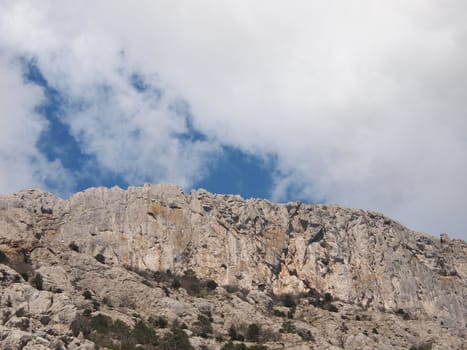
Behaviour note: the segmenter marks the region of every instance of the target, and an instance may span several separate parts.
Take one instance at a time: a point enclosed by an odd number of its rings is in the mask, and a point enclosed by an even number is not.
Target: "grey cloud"
[[[106,119],[100,121],[112,129],[115,137],[127,137],[124,125],[129,123],[147,132],[143,143],[132,143],[142,154],[126,153],[126,159],[136,157],[138,167],[133,174],[129,160],[122,168],[132,178],[146,177],[154,169],[167,166],[165,177],[187,184],[197,177],[219,142],[260,154],[277,154],[275,198],[282,199],[294,188],[296,196],[312,200],[318,198],[351,206],[380,210],[415,229],[437,234],[445,230],[458,237],[467,237],[467,228],[462,213],[467,207],[467,103],[465,97],[467,81],[467,9],[464,1],[441,2],[411,1],[379,2],[297,1],[292,4],[276,1],[240,1],[235,2],[143,1],[131,5],[125,1],[76,3],[72,7],[61,2],[44,2],[39,6],[29,2],[9,3],[2,10],[5,26],[0,41],[7,50],[23,50],[37,56],[45,74],[61,88],[95,101],[93,85],[104,80],[118,91],[110,106],[101,106],[96,102],[88,115],[70,116],[73,130],[90,138],[83,146],[109,168],[116,160],[114,148],[120,151],[119,144],[93,134],[96,130],[96,115],[136,115],[135,120],[115,123]],[[150,74],[156,72],[172,95],[181,96],[190,103],[194,126],[209,136],[210,141],[185,148],[167,135],[186,126],[166,108],[153,108],[115,73],[121,68],[121,49],[125,52],[125,67]],[[190,161],[187,172],[178,165]],[[38,32],[33,39],[28,32]]]

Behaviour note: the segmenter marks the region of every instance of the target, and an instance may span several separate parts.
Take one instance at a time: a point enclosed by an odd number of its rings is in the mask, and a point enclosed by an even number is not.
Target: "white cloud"
[[[90,103],[90,109],[69,116],[67,121],[87,152],[94,154],[103,166],[126,174],[131,181],[149,177],[154,169],[167,169],[154,176],[186,184],[193,182],[217,145],[216,141],[185,145],[172,135],[186,128],[185,120],[172,114],[168,107],[178,94],[191,104],[195,126],[213,138],[258,154],[277,154],[279,165],[275,195],[279,198],[291,188],[300,188],[301,198],[321,198],[351,206],[380,210],[414,228],[434,233],[449,231],[456,236],[467,238],[467,229],[462,212],[467,206],[467,103],[464,96],[467,86],[467,4],[463,1],[450,1],[449,5],[436,1],[351,2],[325,1],[295,1],[291,4],[278,1],[239,1],[232,2],[200,1],[143,1],[133,4],[123,1],[101,2],[6,2],[2,10],[0,42],[5,50],[28,53],[37,57],[41,69],[53,85]],[[147,94],[137,94],[126,79],[133,70],[158,76],[157,82],[168,95],[155,107]],[[112,87],[111,95],[102,99],[98,88],[104,85]],[[143,133],[133,141],[129,134],[131,128]]]
[[[22,78],[22,72],[19,66],[4,56],[0,55],[0,104],[2,108],[0,134],[0,193],[11,192],[28,187],[45,187],[47,183],[51,182],[55,184],[54,190],[59,192],[70,188],[71,184],[59,162],[50,162],[35,148],[41,132],[47,127],[46,121],[34,111],[35,107],[43,101],[42,91],[37,86],[25,84]]]
[[[84,153],[95,156],[99,166],[106,171],[111,171],[122,176],[128,183],[141,183],[145,181],[174,182],[187,187],[205,174],[204,168],[209,157],[221,151],[216,141],[210,140],[187,140],[179,136],[190,132],[186,113],[178,113],[175,106],[183,101],[152,72],[148,74],[128,59],[123,42],[112,33],[100,28],[97,23],[82,21],[81,16],[74,16],[84,9],[52,8],[53,3],[44,2],[42,7],[37,7],[31,2],[12,2],[2,11],[5,19],[0,40],[5,48],[19,56],[33,57],[50,86],[60,91],[70,105],[61,121],[69,125],[71,134],[79,143]],[[131,79],[134,74],[139,74],[149,88],[141,92],[135,89]],[[38,33],[37,37],[30,33]]]

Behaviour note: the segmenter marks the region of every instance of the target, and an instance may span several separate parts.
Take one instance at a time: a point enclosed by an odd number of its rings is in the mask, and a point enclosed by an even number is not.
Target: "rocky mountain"
[[[171,185],[147,185],[125,189],[91,188],[64,200],[41,190],[28,190],[0,197],[0,349],[68,349],[72,350],[111,349],[450,349],[467,349],[467,245],[463,240],[450,240],[446,233],[437,238],[413,231],[378,213],[329,205],[313,205],[296,202],[281,204],[229,195],[217,195],[201,190],[184,193],[181,188]]]

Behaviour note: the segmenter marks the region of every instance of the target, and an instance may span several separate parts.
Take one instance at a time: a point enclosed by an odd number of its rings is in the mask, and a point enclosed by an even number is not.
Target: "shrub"
[[[85,290],[87,291],[84,291],[82,295],[83,295],[83,297],[87,300],[91,300],[92,298],[92,294],[89,290]]]
[[[39,290],[43,290],[43,279],[41,274],[40,273],[36,273],[36,274],[32,280],[32,284],[35,288]]]
[[[101,347],[114,349],[116,340],[120,343],[119,349],[130,350],[137,349],[136,344],[151,344],[149,348],[154,345],[157,345],[157,338],[155,332],[150,328],[145,325],[143,321],[140,321],[136,323],[134,328],[132,329],[124,322],[120,320],[113,321],[110,317],[100,314],[90,318],[82,316],[72,323],[75,329],[71,329],[74,335],[78,332],[78,321],[80,330],[86,338],[92,340],[99,348]]]
[[[105,256],[104,256],[101,254],[97,254],[95,257],[95,259],[99,262],[103,264],[105,264]]]
[[[158,317],[156,318],[150,317],[149,320],[148,320],[151,325],[156,328],[165,328],[168,326],[168,322],[166,318],[162,317]]]
[[[223,285],[223,287],[227,292],[228,293],[234,293],[238,291],[239,291],[239,290],[238,286],[234,285]]]
[[[39,320],[41,323],[41,324],[45,326],[49,324],[51,320],[51,317],[47,315],[44,315],[40,316]]]
[[[296,307],[296,303],[294,299],[291,295],[287,294],[286,294],[283,299],[283,305],[287,307],[292,308]]]
[[[24,263],[29,264],[31,264],[30,253],[30,252],[25,249],[22,249],[21,252],[23,256],[23,259]]]
[[[333,304],[329,304],[324,308],[327,310],[331,312],[335,312],[336,313],[338,312],[338,308]]]
[[[303,329],[298,329],[296,333],[305,341],[315,341],[315,339],[311,332],[311,331]]]
[[[77,319],[76,319],[72,321],[70,325],[70,329],[72,332],[73,337],[78,337],[81,330],[81,322]]]
[[[295,333],[296,331],[295,325],[290,321],[288,320],[283,322],[280,330],[278,331],[281,333]]]
[[[154,330],[153,329],[148,327],[144,322],[140,320],[135,325],[133,331],[133,335],[136,339],[138,343],[145,344],[151,344],[156,345],[157,343],[157,336]]]
[[[412,345],[410,348],[410,350],[431,350],[432,348],[432,343],[430,342],[424,342],[417,345]]]
[[[238,333],[234,326],[232,325],[229,330],[229,336],[231,340],[238,341],[244,341],[244,336]]]
[[[84,308],[82,315],[83,313],[83,316],[89,317],[92,313],[92,311],[90,309],[86,308],[85,310]]]
[[[172,288],[177,289],[181,287],[181,284],[179,280],[178,279],[174,279],[172,283]]]
[[[400,308],[401,309],[398,309],[395,313],[402,316],[404,320],[410,320],[410,318],[411,318],[409,313]]]
[[[182,329],[178,328],[174,328],[172,331],[166,334],[159,344],[158,349],[167,350],[190,350],[195,348],[190,344],[189,339],[186,333]]]
[[[207,280],[206,287],[211,290],[215,290],[218,286],[218,284],[213,280],[209,280],[208,282]]]
[[[248,349],[245,344],[241,343],[240,344],[236,344],[232,343],[232,341],[227,342],[229,343],[224,344],[224,346],[220,349],[223,350],[246,350]]]
[[[127,324],[120,320],[113,321],[110,317],[100,314],[90,318],[81,316],[78,320],[80,329],[85,337],[93,341],[100,347],[110,348],[114,349],[116,340],[121,343],[119,349],[130,350],[134,350],[137,344],[148,345],[147,349],[151,349],[158,344],[158,339],[153,329],[149,327],[141,320],[136,323],[132,330]],[[74,335],[77,331],[77,326],[75,323],[75,326]]]
[[[205,316],[206,315],[198,315],[198,318],[194,325],[195,325],[194,334],[201,337],[206,338],[208,337],[208,334],[212,333],[213,329],[211,324],[211,320],[210,318]]]
[[[74,241],[69,244],[69,248],[74,251],[79,252],[79,247]]]
[[[20,309],[16,310],[15,315],[17,317],[22,317],[26,315],[26,313],[24,309],[25,308],[18,308]]]
[[[110,307],[112,307],[113,306],[112,301],[109,297],[108,298],[107,296],[103,298],[102,301],[104,304]]]
[[[97,315],[91,318],[90,323],[90,327],[91,329],[96,331],[96,332],[105,334],[109,332],[110,328],[112,325],[112,320],[110,317],[100,314]]]
[[[223,350],[267,350],[267,347],[263,345],[253,345],[249,347],[248,347],[243,343],[241,343],[235,344],[230,341],[228,343],[224,344],[224,346],[220,349]]]
[[[4,264],[8,263],[9,259],[8,258],[4,252],[0,250],[0,263]]]
[[[275,309],[273,311],[273,315],[279,317],[286,317],[286,314],[282,311]]]
[[[260,334],[260,326],[256,325],[258,324],[253,323],[248,326],[247,335],[246,333],[246,338],[251,341],[257,342],[259,338]]]

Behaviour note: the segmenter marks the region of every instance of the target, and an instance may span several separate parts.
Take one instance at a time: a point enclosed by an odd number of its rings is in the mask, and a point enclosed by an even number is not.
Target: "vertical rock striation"
[[[94,188],[75,194],[66,201],[40,190],[22,191],[10,196],[0,196],[0,249],[13,253],[17,247],[41,254],[45,254],[41,247],[45,247],[51,242],[76,245],[80,252],[94,256],[101,254],[109,266],[125,266],[140,270],[165,271],[180,275],[191,268],[199,278],[214,280],[218,285],[232,285],[251,290],[263,290],[278,294],[295,294],[316,291],[322,294],[329,293],[339,300],[372,309],[395,311],[401,309],[417,317],[438,318],[448,325],[464,326],[467,321],[467,245],[462,241],[443,236],[439,239],[412,231],[379,213],[341,207],[336,205],[312,205],[296,202],[277,204],[265,200],[251,199],[245,200],[238,196],[213,194],[200,190],[184,193],[179,187],[171,185],[146,185],[125,190],[117,188]]]

